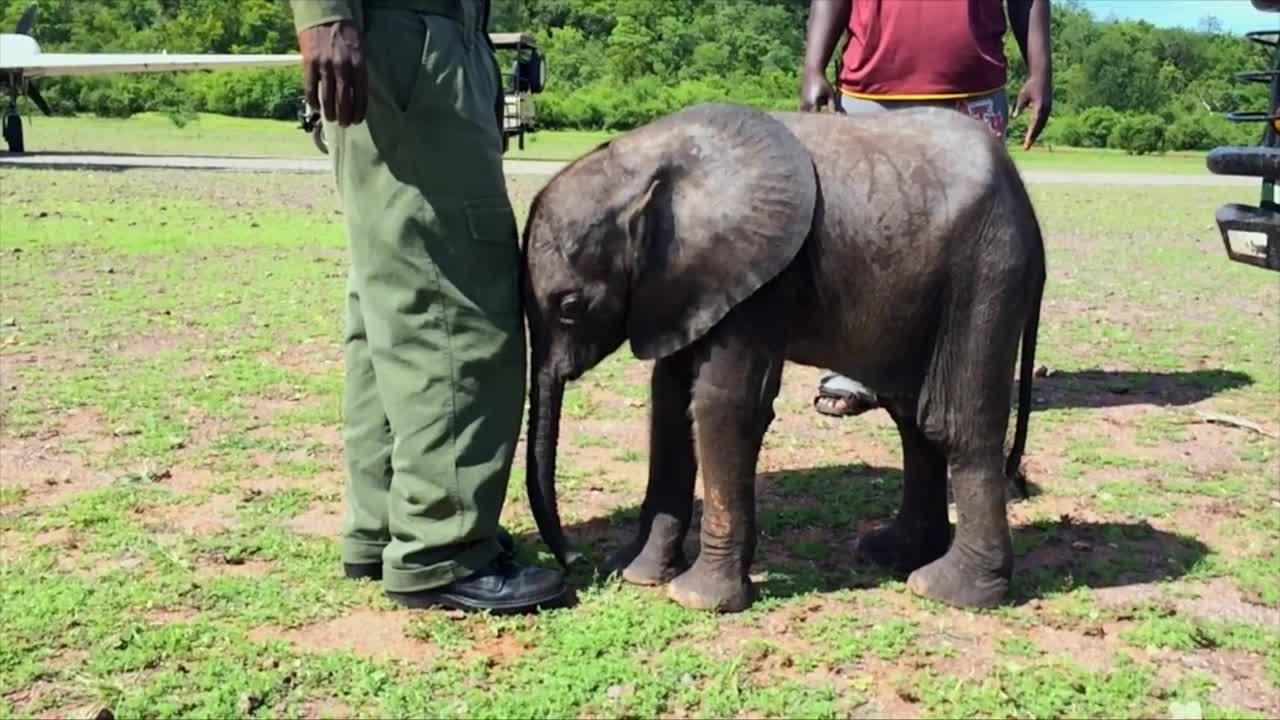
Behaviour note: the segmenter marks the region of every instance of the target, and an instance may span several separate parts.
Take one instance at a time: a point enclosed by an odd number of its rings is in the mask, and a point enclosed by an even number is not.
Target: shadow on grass
[[[1254,383],[1253,377],[1245,373],[1218,369],[1166,372],[1118,371],[1093,370],[1056,372],[1046,377],[1034,379],[1033,394],[1037,401],[1034,407],[1038,410],[1053,408],[1101,408],[1140,404],[1150,404],[1160,406],[1183,406],[1202,401],[1224,391],[1250,386]]]
[[[761,598],[784,599],[806,594],[873,588],[905,579],[905,574],[891,572],[860,560],[854,551],[859,534],[891,518],[898,505],[902,487],[902,470],[859,464],[790,470],[760,475],[757,482],[758,541],[753,573],[767,576],[758,586]],[[1161,532],[1144,522],[1077,523],[1067,516],[1055,520],[1015,526],[1012,531],[1017,564],[1009,603],[1016,604],[1082,586],[1097,588],[1142,584],[1177,578],[1189,573],[1208,553],[1210,548],[1190,536]],[[564,527],[572,546],[587,557],[575,565],[569,580],[579,588],[605,582],[604,565],[612,553],[632,539],[638,529],[640,495],[636,503],[599,517]],[[693,525],[684,546],[691,563],[697,556],[702,502],[695,499]],[[517,543],[526,546],[542,543],[536,531],[517,536]]]

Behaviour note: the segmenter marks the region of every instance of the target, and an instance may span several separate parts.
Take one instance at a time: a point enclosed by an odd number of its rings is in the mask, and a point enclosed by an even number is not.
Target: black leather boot
[[[343,563],[344,577],[356,580],[364,579],[380,581],[382,577],[382,566],[380,562],[363,564]],[[513,537],[500,525],[496,534],[496,538],[502,548],[503,554],[508,557],[514,557],[515,550]]]
[[[518,565],[510,555],[502,554],[477,573],[430,590],[411,592],[386,592],[389,599],[411,608],[425,608],[444,607],[471,612],[482,611],[501,613],[526,611],[558,604],[567,598],[569,589],[561,573],[543,568]]]

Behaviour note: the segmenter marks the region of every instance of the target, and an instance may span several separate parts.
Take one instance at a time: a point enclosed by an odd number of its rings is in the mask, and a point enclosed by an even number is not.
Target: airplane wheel
[[[8,114],[4,117],[3,124],[3,136],[11,153],[25,153],[23,131],[20,115],[15,114]]]
[[[327,141],[323,132],[323,123],[317,123],[312,132],[313,141],[316,147],[324,154],[328,154],[328,148]]]

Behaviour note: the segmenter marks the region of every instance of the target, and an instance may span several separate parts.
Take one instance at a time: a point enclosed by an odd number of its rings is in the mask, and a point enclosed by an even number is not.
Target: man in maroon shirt
[[[988,125],[996,136],[1004,138],[1009,114],[1005,88],[1009,76],[1003,46],[1004,34],[1010,27],[1028,68],[1028,79],[1017,95],[1014,116],[1030,107],[1033,113],[1021,145],[1028,150],[1045,126],[1051,109],[1050,0],[811,0],[801,90],[801,110],[814,111],[831,104],[838,112],[873,112],[925,105],[951,107]],[[856,415],[878,406],[874,393],[857,381],[831,372],[821,380],[814,407],[828,415]],[[828,81],[825,71],[840,34],[849,34],[838,74],[839,91]]]

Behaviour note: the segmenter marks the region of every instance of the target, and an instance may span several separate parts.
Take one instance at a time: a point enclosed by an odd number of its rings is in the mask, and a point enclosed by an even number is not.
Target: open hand
[[[819,71],[806,71],[803,76],[801,86],[801,110],[805,112],[812,112],[820,109],[825,105],[830,105],[833,110],[837,111],[838,107],[835,102],[835,93],[834,89],[823,73]]]
[[[1052,94],[1048,82],[1040,79],[1031,78],[1023,86],[1018,95],[1013,115],[1017,117],[1024,109],[1031,107],[1033,111],[1023,142],[1023,150],[1030,149],[1045,126],[1050,114],[1052,102]]]
[[[325,121],[344,127],[363,122],[367,111],[368,91],[367,69],[357,28],[350,21],[338,21],[304,29],[298,36],[304,71],[304,84],[307,102],[313,107],[322,108]]]

